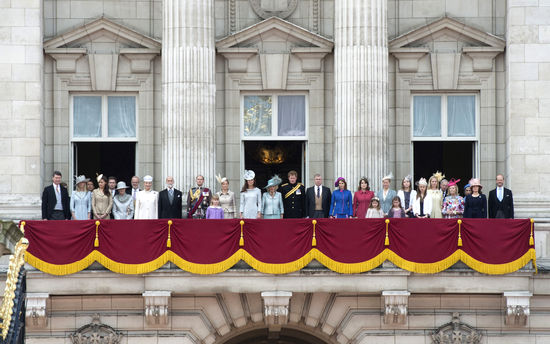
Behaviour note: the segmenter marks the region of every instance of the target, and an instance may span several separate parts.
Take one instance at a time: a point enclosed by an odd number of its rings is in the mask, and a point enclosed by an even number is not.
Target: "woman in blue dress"
[[[261,193],[260,189],[256,187],[255,174],[253,170],[246,170],[244,176],[245,182],[242,188],[240,196],[240,218],[245,219],[257,219],[261,218]]]
[[[85,220],[90,219],[91,209],[91,193],[88,192],[86,188],[87,183],[89,180],[83,174],[75,179],[76,188],[72,195],[70,199],[70,209],[72,216],[72,220]]]
[[[268,182],[267,186],[265,187],[268,191],[263,194],[262,199],[262,215],[264,219],[278,219],[283,218],[284,210],[281,193],[277,192],[278,185],[282,182],[281,178],[276,175],[275,174]]]
[[[353,215],[353,203],[351,191],[347,190],[347,183],[343,177],[339,177],[335,183],[336,190],[332,194],[330,211],[329,213],[331,218],[351,218]]]
[[[396,191],[390,188],[391,180],[393,179],[393,175],[390,171],[389,175],[383,177],[382,181],[383,189],[379,191],[376,195],[380,201],[380,206],[383,211],[386,216],[392,207],[392,202],[393,198],[397,195]]]
[[[475,178],[469,181],[470,186],[471,185],[472,194],[465,197],[464,204],[464,218],[487,218],[487,200],[485,195],[481,193],[482,186],[479,179]]]

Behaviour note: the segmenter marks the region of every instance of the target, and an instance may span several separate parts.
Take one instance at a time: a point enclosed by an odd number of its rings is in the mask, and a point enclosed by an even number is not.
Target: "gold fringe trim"
[[[460,250],[456,251],[445,259],[436,262],[430,263],[418,263],[412,262],[402,258],[392,251],[387,249],[388,253],[388,260],[397,266],[405,270],[413,272],[422,273],[437,273],[443,271],[447,269],[460,260]]]
[[[336,272],[346,274],[359,273],[371,270],[377,267],[383,263],[387,258],[388,252],[392,252],[387,249],[383,251],[378,255],[371,259],[363,262],[353,263],[344,263],[333,260],[317,249],[312,249],[311,251],[312,257],[329,269]]]
[[[494,275],[501,274],[505,274],[514,272],[522,268],[530,261],[532,261],[536,272],[537,271],[536,262],[536,253],[534,248],[530,248],[523,256],[511,262],[502,264],[494,264],[484,263],[475,259],[462,250],[458,250],[458,251],[454,253],[460,253],[460,260],[461,260],[472,269],[481,273]]]
[[[240,249],[228,258],[222,261],[217,263],[207,264],[203,264],[193,263],[186,260],[180,257],[172,251],[167,251],[166,253],[168,256],[170,261],[172,262],[181,269],[195,274],[199,274],[203,275],[220,273],[227,270],[233,266],[241,260],[243,250]]]
[[[294,261],[286,263],[277,264],[269,263],[265,263],[258,260],[245,250],[239,250],[242,251],[242,260],[244,261],[256,270],[263,273],[274,274],[284,274],[294,272],[299,270],[303,268],[312,261],[312,252],[318,249],[312,249],[302,257]]]
[[[345,274],[359,273],[371,270],[381,265],[386,259],[400,268],[409,271],[419,273],[437,273],[447,269],[460,260],[472,269],[481,273],[494,275],[499,274],[505,274],[517,271],[531,261],[537,274],[536,251],[532,248],[521,257],[514,261],[502,264],[491,264],[480,262],[460,249],[445,259],[432,263],[417,263],[405,260],[389,249],[385,249],[378,255],[364,262],[352,263],[344,263],[333,260],[314,247],[302,257],[292,262],[277,264],[261,262],[243,249],[240,249],[228,258],[218,263],[206,264],[193,263],[185,260],[169,250],[150,262],[139,264],[128,264],[116,262],[96,250],[92,251],[89,255],[82,259],[73,263],[60,265],[48,263],[34,256],[28,251],[25,255],[25,261],[41,271],[54,275],[66,275],[76,273],[89,267],[95,260],[111,271],[123,274],[142,274],[154,271],[171,261],[182,270],[201,275],[220,273],[229,269],[242,260],[259,272],[270,274],[284,274],[298,271],[315,259],[332,271]]]

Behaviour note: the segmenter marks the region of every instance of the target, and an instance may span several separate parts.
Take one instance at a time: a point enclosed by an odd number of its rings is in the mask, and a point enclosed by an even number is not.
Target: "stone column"
[[[386,12],[386,0],[339,0],[334,2],[335,10],[335,69],[334,73],[335,85],[335,144],[334,148],[335,168],[335,177],[344,176],[348,182],[348,188],[353,189],[361,176],[368,176],[372,191],[381,188],[381,178],[389,172],[388,125],[388,104],[387,100],[388,80],[388,54]]]
[[[0,1],[0,118],[3,124],[0,133],[0,212],[0,219],[40,219],[41,172],[51,176],[53,171],[43,171],[44,165],[42,156],[43,139],[42,135],[44,123],[42,116],[43,100],[42,93],[43,62],[42,0],[31,0],[27,1]],[[63,180],[68,181],[65,174]]]
[[[215,55],[214,26],[214,7],[213,0],[163,0],[163,11],[162,79],[163,87],[162,138],[162,176],[157,177],[163,179],[168,175],[174,176],[177,186],[184,190],[192,184],[196,175],[201,173],[205,178],[205,186],[214,188],[215,160]]]

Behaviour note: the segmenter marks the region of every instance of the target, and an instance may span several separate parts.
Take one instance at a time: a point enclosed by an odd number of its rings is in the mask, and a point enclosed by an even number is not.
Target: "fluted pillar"
[[[335,177],[342,176],[348,180],[348,186],[355,189],[360,176],[367,176],[371,183],[371,189],[378,190],[381,186],[381,179],[388,171],[389,162],[388,129],[388,105],[387,101],[388,79],[388,54],[386,12],[386,0],[339,0],[334,2],[335,10],[335,151]]]
[[[163,86],[162,141],[163,159],[162,164],[163,178],[168,175],[173,175],[179,188],[189,187],[198,173],[205,176],[205,185],[211,188],[214,186],[215,150],[215,53],[214,27],[214,0],[163,0],[163,10],[162,82]]]

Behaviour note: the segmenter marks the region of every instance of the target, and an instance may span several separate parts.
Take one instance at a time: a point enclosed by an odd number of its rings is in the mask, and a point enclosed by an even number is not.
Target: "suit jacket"
[[[55,191],[53,184],[44,188],[42,196],[42,219],[46,219],[50,220],[55,206],[57,202]],[[68,192],[66,188],[60,185],[59,184],[61,196],[61,202],[65,219],[71,219],[70,204]]]
[[[503,198],[500,202],[497,197],[497,190],[495,189],[490,191],[489,194],[488,206],[489,214],[489,218],[496,218],[497,214],[499,210],[503,212],[504,218],[508,218],[513,219],[514,217],[514,209],[512,191],[506,188],[503,188]]]
[[[174,196],[172,204],[170,204],[168,194],[168,190],[164,189],[159,193],[158,210],[158,219],[164,218],[168,218],[181,219],[182,217],[182,192],[174,188]]]
[[[308,188],[306,192],[306,217],[313,217],[315,210],[315,186],[311,186],[313,187]],[[323,215],[326,219],[329,217],[330,206],[331,202],[331,189],[325,186],[322,186],[322,195],[321,193]]]

